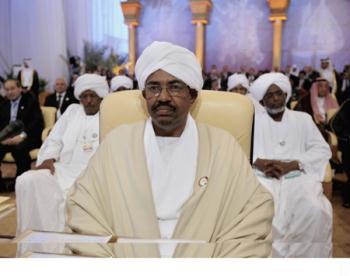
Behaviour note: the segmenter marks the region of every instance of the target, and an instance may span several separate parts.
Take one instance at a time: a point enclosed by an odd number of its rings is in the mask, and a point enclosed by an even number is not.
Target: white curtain
[[[33,67],[38,71],[40,77],[49,81],[49,89],[57,77],[68,77],[67,57],[67,50],[73,55],[78,55],[83,58],[83,46],[85,41],[108,46],[114,49],[117,54],[127,54],[127,42],[128,36],[121,9],[120,0],[0,0],[0,74],[2,75],[14,64],[22,64],[23,58],[32,58]]]
[[[121,0],[68,0],[64,0],[64,6],[66,22],[67,38],[68,47],[70,54],[83,57],[83,51],[84,41],[88,41],[97,45],[110,47],[114,49],[117,54],[126,54],[128,50],[128,31],[125,24],[120,4]]]
[[[68,77],[68,68],[66,63],[67,55],[65,24],[62,0],[49,1],[45,0],[11,0],[11,28],[12,60],[13,63],[22,63],[23,58],[32,58],[33,67],[39,72],[39,76],[49,81],[51,85],[57,77]]]
[[[11,23],[10,16],[10,8],[11,0],[1,0],[0,3],[0,76],[3,76],[10,71],[12,63],[11,48],[11,34],[10,21]]]
[[[128,31],[126,25],[125,25],[120,3],[120,0],[92,0],[92,20],[91,39],[92,41],[101,45],[107,45],[115,50],[119,54],[123,54],[127,53],[128,49]]]
[[[91,17],[92,13],[92,9],[91,0],[64,0],[64,8],[66,25],[67,43],[68,50],[71,55],[77,55],[83,58],[83,51],[84,41],[91,41],[92,22]]]

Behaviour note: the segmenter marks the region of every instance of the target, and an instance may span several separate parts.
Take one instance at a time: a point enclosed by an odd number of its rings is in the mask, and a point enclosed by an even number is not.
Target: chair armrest
[[[43,129],[41,139],[42,137],[42,141],[44,141],[46,139],[50,132],[52,128],[53,127],[47,127]]]
[[[324,182],[328,183],[332,182],[333,173],[331,168],[330,163],[328,163],[326,168],[325,175],[323,181]]]
[[[339,145],[338,144],[338,140],[336,135],[332,132],[328,131],[329,137],[329,141],[330,145],[335,146]]]

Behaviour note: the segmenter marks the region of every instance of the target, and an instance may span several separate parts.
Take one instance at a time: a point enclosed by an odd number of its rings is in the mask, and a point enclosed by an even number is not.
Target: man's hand
[[[295,170],[299,170],[299,165],[298,161],[292,161],[288,162],[276,161],[278,165],[282,168],[282,175],[288,174],[290,172]]]
[[[257,168],[267,176],[279,179],[284,175],[294,170],[299,170],[299,165],[297,161],[284,162],[277,160],[261,159],[257,159],[254,164]]]
[[[17,145],[24,141],[24,137],[23,139],[20,135],[16,135],[18,136],[15,136],[11,138],[6,139],[0,143],[3,145],[9,145],[9,146],[13,145]]]
[[[40,165],[36,167],[35,166],[35,170],[44,169],[48,169],[52,175],[54,175],[55,169],[54,164],[56,160],[54,159],[50,159],[46,160]]]

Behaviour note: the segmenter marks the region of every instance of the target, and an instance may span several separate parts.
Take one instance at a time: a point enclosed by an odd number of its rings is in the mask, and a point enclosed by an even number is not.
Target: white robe
[[[65,224],[65,203],[68,191],[73,184],[75,180],[87,165],[89,160],[96,150],[99,143],[99,114],[91,116],[87,116],[82,106],[78,104],[71,104],[57,122],[40,149],[37,161],[37,166],[47,159],[57,159],[54,164],[55,172],[52,176],[49,170],[34,170],[26,172],[17,178],[16,183],[17,225],[17,235],[28,229],[47,231],[63,231]]]
[[[198,149],[198,133],[196,125],[192,117],[189,115],[184,131],[180,137],[160,137],[155,135],[151,120],[151,118],[147,119],[144,136],[144,143],[148,170],[150,173],[152,192],[154,198],[156,213],[162,239],[171,239],[179,217],[181,212],[181,208],[193,192],[193,183],[195,179],[197,165]],[[171,257],[175,251],[176,244],[160,244],[160,253],[162,257]]]
[[[31,88],[31,87],[33,83],[34,70],[31,68],[23,68],[21,72],[21,76],[22,86],[24,87]]]
[[[322,183],[326,167],[331,156],[330,149],[309,115],[305,113],[286,109],[281,122],[274,121],[267,113],[256,116],[254,139],[254,163],[257,158],[281,160],[298,160],[304,168],[305,172],[295,171],[289,173],[279,180],[266,177],[257,169],[256,174],[259,180],[273,195],[275,204],[275,214],[273,222],[273,256],[284,257],[330,257],[332,252],[332,206],[323,193]]]

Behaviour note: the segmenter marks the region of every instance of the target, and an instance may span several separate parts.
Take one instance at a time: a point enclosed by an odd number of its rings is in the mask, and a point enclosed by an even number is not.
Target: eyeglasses
[[[279,90],[274,92],[268,93],[266,93],[263,98],[268,99],[270,99],[274,97],[275,96],[281,97],[284,96],[284,92],[281,90]]]
[[[175,83],[167,83],[165,87],[166,91],[168,92],[171,97],[184,97],[186,94],[187,89],[187,85],[183,83],[177,82],[173,82]],[[159,97],[164,87],[158,84],[149,84],[145,86],[145,96],[148,100],[155,97]]]

